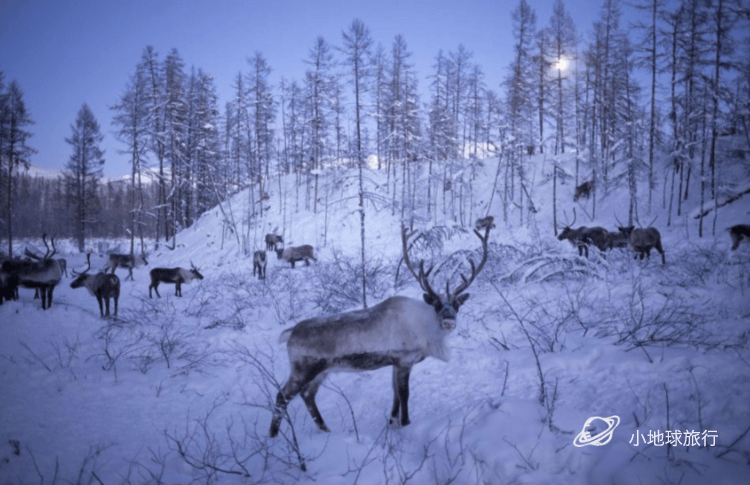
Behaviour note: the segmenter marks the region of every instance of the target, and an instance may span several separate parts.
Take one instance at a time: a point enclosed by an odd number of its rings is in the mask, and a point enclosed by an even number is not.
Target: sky
[[[194,66],[214,77],[222,111],[237,73],[249,71],[247,59],[259,51],[272,67],[272,81],[303,79],[309,50],[319,35],[334,47],[341,45],[342,34],[354,19],[361,19],[368,28],[374,41],[389,49],[396,34],[404,35],[423,89],[427,84],[437,52],[455,52],[461,43],[483,69],[487,86],[500,92],[500,83],[510,63],[513,46],[511,13],[518,1],[478,0],[380,0],[376,1],[338,0],[213,1],[129,0],[125,2],[82,0],[0,0],[0,66],[7,84],[16,79],[23,90],[26,106],[35,122],[29,145],[37,151],[31,158],[33,166],[62,170],[72,151],[66,141],[81,105],[87,103],[99,122],[105,138],[101,148],[106,149],[104,175],[114,177],[128,173],[128,157],[118,152],[125,147],[113,135],[111,106],[117,102],[145,47],[152,44],[162,60],[172,48],[177,48],[188,70]],[[591,0],[565,0],[580,37],[589,31],[600,10]],[[537,14],[537,28],[548,25],[554,0],[527,0]]]

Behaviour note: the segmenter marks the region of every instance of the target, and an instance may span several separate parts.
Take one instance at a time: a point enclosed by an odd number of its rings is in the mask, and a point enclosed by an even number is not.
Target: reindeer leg
[[[325,373],[321,373],[306,386],[301,390],[301,395],[311,416],[321,431],[326,432],[330,432],[330,429],[326,425],[316,405],[315,398],[319,388],[325,378],[326,374]]]
[[[100,318],[104,318],[104,315],[102,297],[98,295],[96,297],[100,310]]]
[[[403,427],[410,424],[408,413],[409,383],[409,379],[411,370],[411,366],[398,366],[394,365],[394,374],[395,380],[394,387],[397,388],[398,394],[398,398],[400,402],[401,412],[401,416],[400,425]],[[392,416],[392,422],[396,416]]]
[[[390,422],[391,426],[396,426],[398,423],[397,419],[399,415],[400,405],[400,401],[397,382],[398,380],[398,368],[395,364],[393,367],[392,383],[393,393],[393,403],[391,413],[391,417]]]

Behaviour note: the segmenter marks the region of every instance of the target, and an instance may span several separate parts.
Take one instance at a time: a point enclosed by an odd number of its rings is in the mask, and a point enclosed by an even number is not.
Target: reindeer
[[[194,280],[201,280],[204,278],[191,261],[191,269],[189,270],[180,267],[174,268],[155,268],[150,271],[151,284],[149,286],[149,298],[152,298],[152,287],[159,298],[158,286],[160,282],[175,284],[175,296],[182,297],[181,286],[184,283],[189,283]]]
[[[594,180],[590,180],[578,185],[575,189],[574,198],[574,202],[578,200],[581,197],[589,198],[592,191],[594,187]]]
[[[494,216],[488,216],[483,218],[477,219],[475,223],[475,229],[481,232],[485,227],[495,228],[494,220]]]
[[[5,287],[3,291],[6,295],[10,294],[10,286],[15,294],[18,286],[36,289],[40,294],[42,302],[42,310],[51,307],[54,288],[59,282],[62,276],[62,272],[58,261],[52,258],[57,251],[55,245],[54,237],[51,238],[52,247],[51,251],[46,239],[46,234],[43,234],[42,239],[46,248],[46,254],[40,257],[27,250],[25,254],[38,261],[6,261],[2,266],[3,278]]]
[[[570,243],[578,248],[579,256],[583,256],[584,252],[587,259],[589,255],[589,245],[593,244],[601,251],[605,251],[609,245],[609,233],[606,229],[597,226],[593,227],[581,226],[575,229],[571,227],[577,218],[576,213],[574,209],[574,220],[570,224],[565,226],[558,237],[560,241],[567,239]]]
[[[134,280],[132,271],[134,267],[139,267],[143,265],[148,265],[148,261],[146,259],[145,254],[141,254],[137,257],[132,254],[124,254],[110,253],[107,265],[104,270],[105,272],[111,268],[111,274],[114,274],[116,269],[120,267],[129,269],[129,274],[126,279]]]
[[[727,229],[733,244],[732,245],[731,250],[735,251],[743,240],[750,241],[750,225],[744,224],[739,224],[731,227]]]
[[[265,251],[258,250],[254,252],[253,259],[253,276],[255,276],[257,271],[259,279],[265,279],[266,271],[266,263],[267,265],[266,255]]]
[[[295,262],[304,260],[305,264],[309,267],[309,258],[317,262],[317,260],[314,256],[314,248],[310,245],[301,245],[303,246],[292,247],[284,249],[277,249],[276,251],[278,260],[283,259],[291,263],[291,267],[295,268]]]
[[[474,230],[482,245],[482,258],[478,266],[469,258],[471,273],[468,278],[461,274],[462,282],[451,292],[446,281],[446,295],[440,295],[433,290],[428,280],[432,267],[425,273],[424,262],[420,260],[418,274],[408,257],[407,242],[417,231],[408,232],[402,225],[401,232],[403,256],[406,265],[424,292],[423,301],[402,296],[394,296],[370,308],[304,320],[281,334],[280,342],[286,342],[290,363],[290,377],[278,394],[269,433],[272,438],[278,434],[281,420],[287,405],[297,394],[301,395],[313,419],[321,431],[329,431],[316,405],[315,398],[318,389],[329,372],[372,370],[387,366],[393,366],[392,388],[394,393],[391,415],[391,425],[407,426],[410,422],[408,413],[409,379],[412,366],[430,356],[447,362],[450,354],[445,339],[455,328],[458,309],[469,299],[469,294],[464,292],[482,270],[487,260],[490,227],[486,227],[484,235]]]
[[[283,237],[279,235],[269,233],[265,235],[266,250],[273,251],[277,251],[276,244],[283,244]]]
[[[630,232],[630,237],[628,241],[628,249],[636,252],[634,259],[638,259],[639,255],[642,261],[646,255],[650,260],[650,255],[651,249],[655,248],[661,255],[663,264],[666,264],[665,253],[661,244],[661,237],[659,232],[655,227],[639,228],[634,228],[634,226],[628,226],[620,229],[624,233]]]
[[[114,274],[107,274],[104,270],[94,274],[87,274],[91,267],[90,262],[90,253],[87,253],[87,267],[83,272],[79,273],[74,270],[71,271],[76,278],[71,282],[70,287],[74,289],[85,287],[92,296],[96,297],[100,310],[100,318],[110,317],[110,297],[114,302],[114,317],[118,317],[118,304],[120,293],[120,279]],[[103,301],[106,307],[106,313],[104,312]]]

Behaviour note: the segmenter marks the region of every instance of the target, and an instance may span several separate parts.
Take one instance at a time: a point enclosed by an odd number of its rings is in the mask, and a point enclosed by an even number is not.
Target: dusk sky
[[[426,88],[435,58],[441,48],[446,54],[463,44],[484,71],[486,86],[497,91],[511,61],[513,44],[511,13],[518,1],[480,0],[377,0],[363,1],[347,0],[179,1],[149,0],[107,1],[95,0],[0,0],[0,69],[4,72],[6,85],[15,79],[23,90],[25,103],[35,123],[29,145],[38,151],[31,158],[33,166],[62,170],[73,149],[64,140],[71,135],[71,125],[83,103],[89,104],[105,136],[105,176],[118,176],[129,172],[128,157],[117,152],[125,147],[114,139],[110,107],[118,101],[146,46],[153,45],[162,60],[173,47],[179,51],[188,72],[193,65],[214,77],[222,112],[237,72],[248,72],[248,58],[260,51],[273,70],[271,81],[276,85],[281,78],[302,80],[307,66],[303,61],[319,35],[335,48],[341,45],[342,34],[357,17],[369,28],[373,41],[389,49],[396,34],[404,35],[418,74],[420,90]],[[589,0],[566,0],[565,5],[574,20],[579,37],[586,37],[598,16],[599,3]],[[554,0],[526,0],[536,11],[538,28],[548,25]]]

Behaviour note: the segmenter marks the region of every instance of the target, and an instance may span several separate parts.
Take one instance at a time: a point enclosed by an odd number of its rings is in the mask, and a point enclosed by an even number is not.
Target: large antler
[[[483,255],[478,267],[470,257],[469,262],[471,269],[471,275],[467,279],[464,274],[460,274],[462,281],[452,294],[452,297],[456,297],[470,286],[476,277],[483,269],[488,259],[488,240],[491,227],[487,226],[483,235],[476,229],[473,231],[482,243],[482,247]],[[446,282],[446,292],[450,295],[448,287],[448,282]]]
[[[79,273],[77,272],[73,269],[71,269],[72,274],[75,276],[79,276],[79,275],[87,273],[90,269],[90,257],[91,253],[89,251],[87,254],[87,268],[83,271]]]
[[[418,281],[422,290],[431,296],[437,298],[439,298],[438,294],[432,289],[429,283],[428,278],[433,268],[432,266],[425,273],[424,268],[424,260],[420,260],[418,273],[415,271],[408,254],[407,241],[418,231],[408,231],[402,223],[401,230],[403,255],[405,264],[411,273]]]
[[[46,240],[46,233],[43,233],[43,234],[42,238],[46,248],[46,252],[44,257],[42,258],[45,259],[50,259],[57,251],[55,246],[54,235],[51,239],[52,246],[52,250],[50,254],[50,249],[48,244]]]

